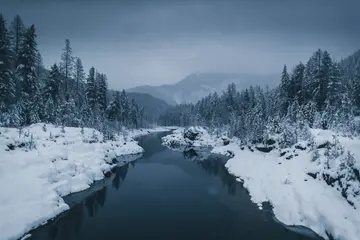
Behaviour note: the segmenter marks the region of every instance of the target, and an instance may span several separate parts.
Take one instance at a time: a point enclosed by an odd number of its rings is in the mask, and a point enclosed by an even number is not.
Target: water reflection
[[[133,160],[139,156],[134,156],[118,159],[119,166],[113,169],[111,175],[96,183],[88,190],[66,197],[65,201],[70,205],[71,209],[55,220],[31,232],[31,239],[41,240],[110,239],[133,239],[251,239],[307,240],[311,238],[302,235],[291,233],[273,220],[270,211],[259,211],[256,205],[252,203],[246,191],[226,169],[225,164],[228,158],[210,154],[209,149],[188,148],[184,150],[172,151],[160,144],[162,134],[154,134],[141,138],[140,144],[146,151],[141,160]]]
[[[124,166],[119,168],[115,168],[115,176],[112,181],[112,186],[117,190],[119,189],[120,185],[125,179],[128,172],[129,166],[129,164],[128,164]],[[132,164],[133,168],[135,165],[135,161],[130,163]]]
[[[189,160],[196,161],[200,161],[204,160],[209,159],[211,155],[210,150],[211,149],[205,148],[185,148],[183,152],[183,154],[184,158]]]
[[[96,192],[90,196],[85,199],[85,204],[84,204],[87,210],[89,216],[92,217],[96,216],[96,215],[100,209],[104,207],[105,202],[106,198],[107,187],[105,185],[102,189]]]
[[[204,161],[200,161],[196,163],[201,166],[204,171],[211,175],[217,176],[221,179],[223,186],[227,188],[229,195],[235,195],[236,193],[236,188],[239,183],[238,183],[234,177],[234,176],[230,175],[225,167],[224,163],[223,163],[222,159],[217,159],[215,157],[207,159]]]
[[[71,206],[70,210],[64,213],[54,220],[43,226],[31,232],[32,236],[28,239],[49,239],[53,240],[76,239],[79,232],[82,226],[85,215],[92,218],[97,216],[97,215],[104,207],[107,199],[108,185],[110,179],[113,187],[118,190],[123,182],[125,181],[129,168],[134,168],[136,164],[136,160],[123,166],[117,167],[112,170],[112,174],[108,178],[98,182],[89,190],[68,196],[65,200],[72,200],[67,203]],[[127,159],[123,158],[121,162],[126,162],[130,160],[129,156]],[[77,202],[80,197],[81,201]],[[101,187],[99,191],[99,187]]]
[[[226,169],[225,164],[228,159],[227,157],[216,155],[210,153],[209,149],[203,149],[189,148],[191,149],[186,149],[183,153],[184,158],[193,161],[202,168],[201,169],[210,175],[220,178],[223,185],[223,187],[227,188],[229,195],[236,195],[236,188],[239,183]]]

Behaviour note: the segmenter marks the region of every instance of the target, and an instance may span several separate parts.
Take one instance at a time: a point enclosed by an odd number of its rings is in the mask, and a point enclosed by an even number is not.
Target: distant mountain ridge
[[[189,75],[180,81],[174,84],[167,84],[159,86],[154,86],[144,85],[128,89],[127,92],[131,92],[146,93],[163,100],[172,105],[183,103],[194,103],[213,92],[222,92],[231,83],[235,83],[238,89],[242,89],[250,86],[251,85],[258,85],[262,86],[269,85],[269,87],[275,86],[279,81],[279,76],[277,75],[262,76],[258,75],[241,74],[235,73],[196,73]]]
[[[144,107],[144,116],[145,116],[147,120],[155,120],[170,106],[165,101],[152,96],[152,95],[146,93],[128,92],[127,94],[129,98],[130,99],[134,99],[137,104],[142,107]]]
[[[154,121],[170,106],[165,101],[157,98],[149,94],[145,93],[131,92],[127,92],[127,95],[129,100],[134,99],[137,104],[141,107],[144,107],[144,115],[145,119],[149,121],[149,122]],[[113,90],[109,90],[107,99],[112,100],[115,91]]]

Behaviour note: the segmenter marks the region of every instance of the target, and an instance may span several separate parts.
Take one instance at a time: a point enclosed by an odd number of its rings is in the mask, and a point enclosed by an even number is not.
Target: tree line
[[[316,128],[329,129],[349,135],[355,135],[360,132],[358,117],[360,113],[360,51],[339,62],[333,60],[328,52],[318,49],[305,64],[300,62],[290,71],[284,66],[281,76],[279,85],[273,89],[251,86],[238,92],[234,83],[229,85],[221,95],[215,92],[202,99],[195,104],[181,104],[168,109],[160,118],[160,124],[182,126],[199,125],[206,126],[214,130],[227,131],[229,135],[238,137],[245,142],[262,142],[271,135],[276,134],[280,135],[284,146],[291,145],[300,140],[310,138],[309,128]]]
[[[74,57],[70,42],[67,38],[59,63],[53,64],[49,70],[45,69],[37,45],[35,24],[26,28],[20,16],[16,15],[9,27],[0,13],[0,125],[10,127],[20,127],[40,122],[51,123],[64,126],[85,127],[93,127],[100,130],[109,129],[118,129],[125,127],[137,128],[143,125],[143,109],[137,105],[135,101],[129,99],[125,91],[115,91],[111,98],[107,98],[108,88],[106,75],[91,67],[86,75],[80,58]]]

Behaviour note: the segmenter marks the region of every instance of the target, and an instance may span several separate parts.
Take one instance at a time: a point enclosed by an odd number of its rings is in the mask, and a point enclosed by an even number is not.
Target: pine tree
[[[13,103],[15,96],[15,85],[11,74],[10,57],[9,44],[8,33],[6,27],[5,21],[0,13],[0,110],[7,110],[12,102]]]
[[[331,71],[333,67],[331,58],[327,51],[324,51],[322,55],[321,61],[319,81],[318,85],[316,89],[316,93],[315,97],[317,104],[319,110],[323,110],[325,107],[325,102],[327,98],[328,87],[329,81],[331,77],[332,72]]]
[[[25,111],[27,118],[27,124],[32,124],[37,123],[41,121],[41,119],[44,119],[45,115],[44,110],[43,99],[41,94],[40,91],[36,90],[35,95],[30,99],[29,100],[26,105],[26,111]]]
[[[13,70],[17,68],[19,64],[18,60],[19,60],[21,45],[24,38],[24,36],[26,29],[19,15],[16,15],[10,26],[10,32],[12,60],[13,65],[12,63]]]
[[[120,121],[121,107],[121,101],[120,92],[118,91],[117,90],[114,94],[113,100],[109,103],[109,105],[107,109],[107,116],[110,121]]]
[[[76,83],[75,90],[76,99],[76,103],[78,106],[82,104],[83,100],[82,99],[82,95],[85,93],[82,91],[82,87],[85,80],[85,74],[81,59],[80,58],[76,58],[75,65],[75,79]]]
[[[290,77],[287,71],[287,67],[285,64],[283,70],[281,77],[280,90],[280,111],[281,115],[286,115],[289,104],[290,106],[291,100],[290,98],[292,90],[291,87]]]
[[[96,73],[96,82],[97,92],[96,90],[97,98],[97,102],[99,105],[100,111],[104,113],[107,107],[107,78],[105,74]]]
[[[94,67],[92,67],[89,72],[89,74],[87,80],[86,94],[88,105],[89,103],[90,108],[94,110],[95,109],[96,101],[96,95],[97,97],[96,90],[95,74],[95,70]]]
[[[129,115],[129,119],[131,123],[132,127],[138,128],[139,124],[139,118],[138,120],[139,114],[139,110],[138,106],[133,98],[132,100],[131,98],[130,110]]]
[[[336,108],[339,108],[341,104],[341,97],[343,93],[344,93],[343,88],[341,85],[341,73],[338,64],[333,63],[331,67],[330,72],[327,88],[327,99],[330,105]]]
[[[19,63],[17,71],[19,72],[22,88],[22,92],[24,96],[30,98],[35,96],[38,86],[36,80],[37,80],[36,73],[36,65],[35,67],[37,52],[37,47],[35,30],[35,26],[31,24],[31,27],[27,29],[24,35],[24,40],[20,46],[20,50]]]
[[[292,73],[291,78],[291,89],[292,87],[291,94],[291,101],[294,101],[296,97],[298,100],[298,102],[301,106],[304,102],[303,84],[304,78],[304,73],[305,67],[303,63],[298,63],[300,64],[296,65]]]
[[[56,108],[52,98],[50,97],[51,98],[47,98],[44,107],[44,113],[45,111],[44,121],[48,123],[56,123],[57,112],[57,108]]]
[[[302,106],[302,111],[304,114],[304,116],[308,123],[310,127],[312,127],[314,123],[315,119],[315,114],[317,113],[317,109],[316,104],[313,100],[311,100],[307,102],[307,104]]]
[[[120,103],[121,111],[120,115],[121,123],[125,125],[126,126],[128,126],[129,120],[128,122],[129,116],[129,103],[127,95],[125,91],[126,90],[122,90],[121,94],[120,95]]]
[[[65,46],[63,50],[63,52],[61,56],[61,62],[60,67],[61,71],[64,76],[64,86],[65,96],[66,100],[69,99],[69,81],[72,76],[73,71],[74,59],[72,53],[72,48],[71,48],[69,39],[66,39],[65,42]]]
[[[80,121],[81,126],[90,126],[91,124],[91,120],[93,117],[93,113],[91,108],[87,101],[84,101],[80,108],[81,123]]]
[[[39,51],[38,50],[36,57],[36,74],[38,79],[41,80],[42,69],[44,68],[42,57]]]
[[[48,99],[50,97],[52,100],[53,104],[59,103],[60,101],[60,96],[61,76],[60,71],[57,65],[55,63],[51,68],[47,82],[45,87],[44,92]]]
[[[81,121],[78,117],[78,115],[76,110],[75,101],[72,99],[67,100],[69,101],[63,101],[61,106],[59,108],[59,113],[61,117],[62,123],[61,121],[62,126],[80,127],[80,122]]]
[[[305,105],[308,101],[312,100],[318,103],[318,98],[317,100],[319,94],[320,76],[321,64],[322,52],[320,49],[314,53],[307,63],[305,67],[304,76],[304,87],[303,89]]]

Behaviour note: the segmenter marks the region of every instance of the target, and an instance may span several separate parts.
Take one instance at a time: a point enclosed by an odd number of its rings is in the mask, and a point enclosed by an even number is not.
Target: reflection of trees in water
[[[65,213],[60,217],[53,221],[31,232],[32,236],[30,239],[49,239],[54,240],[73,239],[77,239],[77,234],[80,230],[83,224],[84,212],[85,208],[87,213],[89,217],[95,217],[99,212],[105,206],[107,194],[107,186],[103,186],[99,191],[93,192],[90,196],[86,197],[83,201],[79,203],[74,205],[69,211]],[[118,168],[113,169],[114,177],[112,180],[112,185],[118,190],[121,184],[125,180],[130,164],[134,167],[136,163],[133,161],[130,163]]]
[[[185,148],[183,151],[183,155],[185,159],[189,159],[193,161],[199,161],[204,160],[209,158],[211,154],[209,149],[205,148],[206,149],[199,149],[189,148]]]
[[[99,209],[103,208],[105,204],[106,198],[107,187],[105,186],[100,190],[94,193],[85,199],[85,204],[84,204],[87,209],[88,215],[91,217],[95,217],[98,212]]]
[[[55,240],[72,239],[76,239],[77,234],[81,228],[83,221],[84,214],[83,212],[84,208],[83,207],[83,202],[73,206],[65,215],[58,219],[30,233],[33,235],[30,239],[50,239]]]
[[[194,149],[189,149],[183,152],[184,156],[184,158],[193,160],[206,172],[210,175],[214,175],[215,176],[220,177],[224,187],[226,187],[230,195],[235,195],[236,191],[237,182],[235,178],[235,177],[228,173],[227,169],[225,167],[225,162],[223,158],[214,156],[209,154],[209,152],[201,151],[197,151]]]
[[[97,192],[98,196],[96,199],[100,206],[103,208],[105,203],[106,198],[107,188],[105,187],[103,188],[99,191]]]
[[[195,158],[199,156],[197,152],[193,149],[191,148],[192,149],[188,149],[183,151],[183,155],[185,159],[191,159]]]
[[[129,166],[129,164],[123,165],[125,166],[115,168],[115,176],[112,181],[112,186],[117,190],[119,189],[120,185],[125,179],[128,172]],[[129,163],[134,167],[136,163],[134,162],[136,161],[133,161]]]

